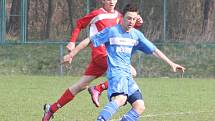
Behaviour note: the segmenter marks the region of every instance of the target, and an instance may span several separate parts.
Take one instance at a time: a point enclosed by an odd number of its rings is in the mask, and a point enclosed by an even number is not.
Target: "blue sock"
[[[124,115],[120,121],[137,121],[140,115],[132,108],[131,110]]]
[[[97,121],[105,121],[109,120],[112,116],[114,114],[118,111],[116,110],[120,107],[115,103],[117,102],[112,101],[108,103],[103,109],[100,113],[97,119]]]

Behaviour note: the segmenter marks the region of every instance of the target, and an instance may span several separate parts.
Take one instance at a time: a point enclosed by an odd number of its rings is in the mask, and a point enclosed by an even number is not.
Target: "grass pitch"
[[[144,96],[145,103],[146,109],[145,113],[140,117],[140,121],[215,121],[215,79],[183,79],[161,78],[136,78]],[[18,76],[0,76],[0,121],[40,121],[43,114],[42,108],[44,103],[52,103],[58,99],[64,91],[68,87],[76,82],[80,77],[71,77],[67,76],[63,77],[53,76],[26,76],[20,75]],[[83,91],[72,101],[63,108],[58,111],[55,115],[54,121],[95,121],[98,114],[102,108],[97,108],[93,105],[91,101],[90,96],[87,91]],[[131,108],[127,105],[122,107],[118,113],[113,117],[112,121],[116,121],[126,112]],[[101,101],[101,105],[104,106],[107,102],[106,92],[102,94]],[[105,78],[100,78],[91,84],[93,85],[100,82],[101,79],[104,80]]]

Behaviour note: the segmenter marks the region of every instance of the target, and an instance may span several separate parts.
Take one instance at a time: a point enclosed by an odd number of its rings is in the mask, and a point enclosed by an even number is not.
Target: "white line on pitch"
[[[142,118],[146,118],[159,117],[172,116],[187,115],[197,114],[206,113],[214,113],[215,111],[203,111],[193,112],[189,111],[191,112],[175,112],[174,114],[174,112],[159,114],[149,114],[141,116],[139,117]],[[112,119],[114,120],[109,120],[112,121],[119,121],[119,119]]]

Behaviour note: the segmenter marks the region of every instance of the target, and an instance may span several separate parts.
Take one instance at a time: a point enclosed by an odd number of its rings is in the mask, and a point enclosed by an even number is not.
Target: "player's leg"
[[[118,111],[119,107],[123,106],[126,102],[127,98],[127,95],[121,94],[116,94],[112,99],[112,101],[106,104],[102,111],[100,112],[98,117],[97,120],[98,121],[107,121]]]
[[[110,119],[117,111],[119,107],[125,105],[126,101],[127,101],[128,91],[128,87],[129,81],[127,77],[118,75],[120,76],[115,76],[108,80],[109,85],[108,92],[108,97],[110,102],[106,105],[100,113],[97,119],[99,121],[106,121]]]
[[[89,87],[88,90],[88,91],[91,96],[92,102],[96,105],[94,106],[99,107],[100,106],[100,102],[99,104],[101,93],[105,90],[107,90],[108,84],[108,83],[106,80],[105,82],[96,86]]]
[[[90,87],[88,90],[91,95],[93,101],[97,108],[98,106],[99,108],[99,98],[103,91],[108,89],[108,81],[106,80],[105,82],[94,86]],[[134,67],[132,65],[131,68],[131,73],[133,77],[136,77],[137,73]]]
[[[61,97],[53,104],[52,104],[50,108],[53,113],[55,113],[58,109],[62,107],[73,99],[75,96],[76,95],[83,90],[86,89],[90,82],[96,78],[96,76],[93,76],[85,75],[81,77],[79,81],[67,89],[65,91]]]
[[[132,77],[136,77],[137,75],[136,69],[131,65],[130,64]]]
[[[130,96],[128,98],[128,102],[132,105],[132,109],[125,114],[123,116],[121,120],[122,121],[128,121],[132,120],[133,121],[137,121],[140,115],[144,112],[145,108],[144,103],[141,92],[139,90],[137,91]]]
[[[106,81],[94,86],[90,87],[89,89],[91,92],[96,91],[99,93],[99,96],[103,91],[108,89],[108,82],[106,79]]]
[[[96,78],[96,76],[93,76],[85,75],[83,76],[82,76],[78,82],[67,89],[65,91],[62,95],[56,102],[51,105],[50,106],[46,104],[44,107],[44,115],[42,119],[42,121],[49,121],[50,119],[57,110],[61,108],[69,102],[74,99],[75,95],[76,95],[81,91],[85,89],[86,89],[90,82]]]
[[[101,94],[103,91],[108,89],[108,84],[107,79],[105,82],[94,86],[95,91],[96,90]],[[136,77],[137,73],[134,67],[131,65],[131,73],[133,77]]]
[[[92,60],[92,62],[91,66],[85,73],[85,75],[90,75],[88,74],[95,75],[98,77],[102,76],[106,71],[107,69],[107,63],[106,56],[98,58]],[[90,92],[91,98],[96,107],[99,107],[100,106],[99,101],[100,95],[102,92],[102,91],[107,89],[108,85],[107,81],[104,83],[100,84],[96,86],[93,86],[89,88],[88,89],[89,94]]]
[[[108,89],[108,84],[107,79],[105,82],[94,86],[94,88],[90,87],[93,89],[91,90],[95,89],[96,90],[101,94],[103,91]],[[131,68],[131,73],[133,77],[136,77],[137,73],[134,67],[132,65]]]

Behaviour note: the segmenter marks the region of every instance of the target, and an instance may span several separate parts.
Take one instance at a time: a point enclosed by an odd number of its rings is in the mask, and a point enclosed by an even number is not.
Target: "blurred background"
[[[73,29],[78,18],[82,17],[91,11],[101,6],[101,3],[95,0],[0,0],[0,74],[8,75],[13,74],[46,75],[66,75],[81,76],[90,59],[90,51],[89,47],[82,51],[74,60],[70,67],[66,68],[59,64],[60,58],[67,53],[65,46],[69,41],[72,29]],[[143,25],[140,29],[150,41],[154,43],[172,60],[177,63],[184,65],[187,69],[183,77],[192,78],[215,78],[215,0],[118,0],[117,7],[119,11],[129,2],[136,3],[141,10],[141,15],[144,21]],[[180,77],[180,74],[175,74],[170,71],[170,67],[160,60],[142,53],[137,53],[132,60],[132,64],[137,70],[139,77]],[[88,36],[88,29],[86,29],[80,33],[77,43],[79,42]]]

